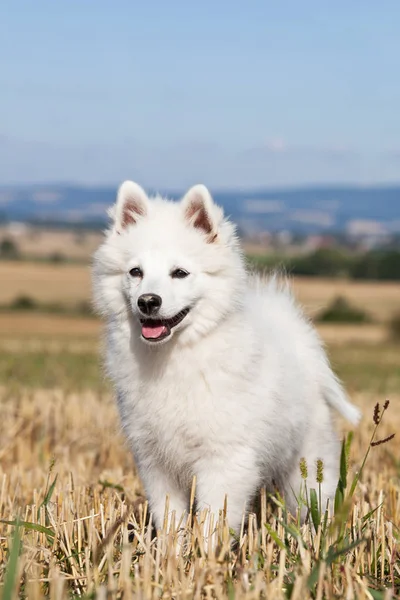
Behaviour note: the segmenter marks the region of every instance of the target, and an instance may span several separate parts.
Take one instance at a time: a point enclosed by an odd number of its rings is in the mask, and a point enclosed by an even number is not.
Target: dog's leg
[[[141,468],[140,473],[143,483],[151,512],[153,516],[153,524],[157,530],[163,530],[167,496],[169,496],[167,522],[167,531],[169,531],[174,512],[176,526],[184,513],[187,512],[189,500],[187,492],[179,487],[175,481],[163,470],[157,465],[151,464]]]
[[[204,524],[205,548],[216,544],[215,526],[218,521],[219,511],[224,507],[225,497],[227,497],[227,520],[230,528],[239,531],[243,515],[260,484],[260,475],[257,466],[254,451],[249,448],[241,448],[232,451],[228,456],[228,452],[212,458],[207,457],[200,463],[196,465],[197,475],[197,484],[196,491],[197,507],[199,511],[206,509],[209,511]],[[214,522],[214,530],[209,538],[209,533],[211,518]]]

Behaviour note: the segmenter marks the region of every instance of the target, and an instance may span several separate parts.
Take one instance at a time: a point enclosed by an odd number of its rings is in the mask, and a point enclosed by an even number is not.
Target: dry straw
[[[286,514],[280,499],[261,498],[259,516],[251,514],[234,543],[222,510],[217,524],[219,545],[206,556],[201,530],[204,514],[177,515],[170,532],[162,530],[155,539],[148,524],[148,510],[129,453],[121,441],[112,398],[91,393],[67,394],[62,391],[45,391],[18,392],[3,390],[1,397],[0,498],[0,566],[1,593],[4,600],[23,597],[35,600],[46,596],[55,600],[71,598],[166,598],[173,599],[206,598],[252,599],[265,598],[303,600],[310,598],[386,599],[396,597],[400,588],[399,534],[400,518],[400,488],[395,473],[399,448],[396,438],[389,444],[382,445],[399,423],[398,411],[393,410],[387,426],[384,416],[387,406],[375,411],[373,421],[363,423],[355,437],[349,458],[349,444],[344,446],[341,476],[349,480],[343,494],[339,495],[334,519],[319,505],[318,487],[323,480],[323,464],[302,466],[311,505],[309,521],[301,528],[295,517]],[[349,491],[354,472],[362,465],[366,448],[372,449],[351,497]],[[377,426],[382,440],[380,447],[373,448]],[[184,543],[177,557],[177,544],[183,535]]]

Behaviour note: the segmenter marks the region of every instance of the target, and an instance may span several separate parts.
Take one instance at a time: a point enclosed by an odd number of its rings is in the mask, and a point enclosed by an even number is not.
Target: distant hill
[[[243,233],[252,234],[262,231],[288,230],[303,233],[342,231],[375,235],[381,233],[400,232],[400,185],[396,186],[358,187],[312,187],[272,190],[264,189],[247,191],[243,190],[222,191],[212,190],[215,199],[238,224]],[[115,199],[116,187],[90,187],[56,184],[0,187],[0,216],[3,221],[29,221],[86,224],[102,226],[106,221],[106,209]],[[181,194],[164,192],[171,198],[179,198]]]

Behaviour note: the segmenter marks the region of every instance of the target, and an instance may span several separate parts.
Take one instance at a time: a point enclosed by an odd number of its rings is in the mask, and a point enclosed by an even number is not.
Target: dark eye
[[[143,276],[143,271],[138,267],[134,267],[136,268],[132,268],[129,272],[130,276],[133,277],[137,278],[138,277],[142,278]]]
[[[181,279],[186,278],[189,274],[186,270],[179,268],[171,272],[171,276],[172,278]]]

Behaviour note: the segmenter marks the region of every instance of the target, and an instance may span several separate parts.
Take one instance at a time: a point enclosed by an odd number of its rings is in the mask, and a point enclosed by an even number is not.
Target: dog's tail
[[[360,410],[350,402],[340,382],[330,369],[322,384],[322,390],[323,396],[328,404],[339,412],[343,417],[354,425],[358,424],[361,418],[362,414]]]

